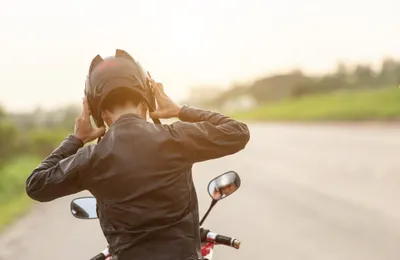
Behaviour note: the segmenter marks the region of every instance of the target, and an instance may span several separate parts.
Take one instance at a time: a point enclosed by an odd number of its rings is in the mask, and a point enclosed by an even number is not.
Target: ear
[[[143,109],[148,111],[149,109],[148,103],[146,101],[142,101],[144,102],[141,102],[141,104],[143,108]]]
[[[146,114],[150,112],[149,109],[147,102],[144,101],[140,103],[139,106],[140,110],[143,111],[144,114]]]
[[[138,107],[137,107],[141,116],[146,120],[149,118],[149,113],[148,106],[146,102],[143,102],[139,103]]]
[[[111,118],[110,113],[109,111],[104,111],[103,109],[102,114],[102,116],[103,120],[107,126],[108,128],[112,123],[112,122]]]

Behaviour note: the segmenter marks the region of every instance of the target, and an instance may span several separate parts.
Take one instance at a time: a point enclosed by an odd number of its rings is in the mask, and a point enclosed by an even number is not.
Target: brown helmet
[[[89,70],[85,86],[85,92],[94,121],[98,127],[103,126],[104,124],[101,114],[102,106],[104,99],[110,91],[120,88],[128,88],[141,97],[147,104],[150,111],[155,111],[156,105],[152,89],[146,78],[147,77],[147,73],[135,59],[124,50],[117,49],[115,56],[104,59],[98,54],[92,61]]]

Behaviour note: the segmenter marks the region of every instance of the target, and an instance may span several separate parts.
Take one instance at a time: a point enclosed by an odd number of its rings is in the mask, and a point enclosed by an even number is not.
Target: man
[[[126,52],[117,49],[116,56],[103,60],[99,55],[94,58],[90,67],[86,87],[82,113],[76,121],[74,134],[67,137],[56,150],[39,165],[28,178],[26,185],[27,194],[33,199],[42,202],[49,201],[87,189],[96,197],[100,224],[109,245],[113,259],[192,260],[201,259],[200,248],[199,219],[197,197],[192,178],[191,170],[194,163],[217,158],[236,153],[245,147],[249,139],[249,131],[246,125],[219,114],[186,106],[181,107],[172,101],[165,93],[161,84],[148,77],[141,66]],[[145,121],[149,109],[154,110],[153,93],[159,107],[149,115],[154,119],[178,118],[182,121],[167,125],[155,124]],[[84,145],[100,137],[103,138],[95,145]],[[91,114],[98,128],[92,126],[90,122]],[[103,122],[109,127],[106,134]]]
[[[214,200],[220,200],[222,196],[221,192],[216,188],[218,187],[215,187],[213,191],[213,195],[212,196]]]
[[[213,193],[213,199],[218,200],[227,196],[231,194],[240,187],[240,180],[236,177],[236,173],[229,173],[231,174],[227,174],[220,177],[215,180],[215,185]]]

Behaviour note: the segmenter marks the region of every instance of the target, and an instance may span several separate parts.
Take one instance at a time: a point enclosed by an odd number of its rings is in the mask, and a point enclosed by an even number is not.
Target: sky
[[[378,64],[384,57],[400,58],[400,1],[392,0],[259,0],[158,0],[104,1],[85,0],[55,1],[45,0],[27,1],[10,1],[0,0],[0,80],[0,104],[10,111],[29,111],[39,106],[46,109],[80,102],[83,95],[84,83],[91,59],[98,54],[105,57],[114,55],[116,48],[124,49],[143,64],[155,79],[163,83],[167,94],[177,101],[184,99],[191,87],[206,86],[227,87],[235,83],[247,83],[267,75],[299,68],[308,73],[322,73],[334,69],[338,62]]]

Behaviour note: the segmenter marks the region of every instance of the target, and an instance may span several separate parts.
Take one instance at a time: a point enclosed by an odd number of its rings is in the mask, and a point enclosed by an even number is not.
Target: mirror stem
[[[210,206],[205,214],[201,220],[199,225],[202,226],[203,223],[209,214],[212,209],[216,204],[219,201],[217,200],[212,200],[211,204],[210,205]]]

